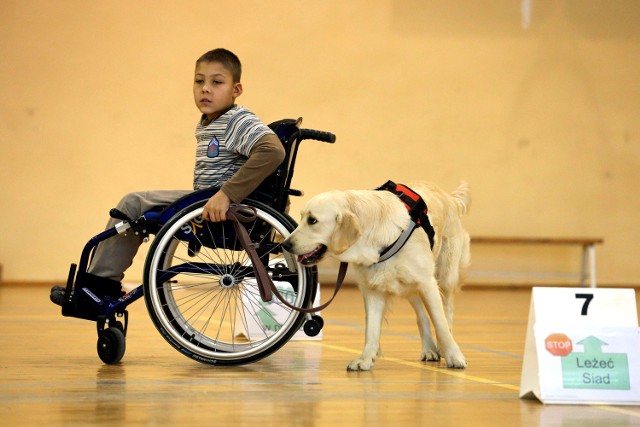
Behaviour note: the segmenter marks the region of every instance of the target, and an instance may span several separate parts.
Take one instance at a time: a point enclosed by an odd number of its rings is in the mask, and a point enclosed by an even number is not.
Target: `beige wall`
[[[532,0],[531,27],[523,30],[519,0],[496,0],[488,2],[412,1],[181,1],[2,1],[0,17],[0,153],[1,159],[0,262],[4,267],[4,280],[61,280],[88,238],[103,228],[108,210],[128,190],[190,188],[195,124],[198,114],[190,96],[193,61],[207,49],[222,46],[234,51],[243,59],[245,92],[239,101],[267,121],[303,115],[307,126],[336,132],[339,141],[333,146],[311,142],[302,148],[295,183],[307,196],[294,202],[294,213],[308,196],[333,188],[372,188],[390,178],[403,183],[426,178],[452,190],[462,178],[472,185],[474,204],[466,222],[471,234],[577,236],[602,236],[607,241],[598,251],[599,281],[610,284],[639,284],[638,237],[640,142],[640,4],[636,1]],[[530,258],[546,267],[573,268],[574,253],[537,251]],[[478,247],[475,254],[476,266],[491,269],[518,262]],[[141,255],[128,278],[140,278]]]

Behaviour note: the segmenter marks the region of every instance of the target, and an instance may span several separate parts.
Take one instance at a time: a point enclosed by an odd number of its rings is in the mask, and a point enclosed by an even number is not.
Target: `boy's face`
[[[242,93],[242,87],[240,82],[234,82],[231,72],[218,62],[201,62],[196,65],[193,90],[195,103],[199,110],[211,120],[215,120],[226,111],[235,103],[235,99]]]

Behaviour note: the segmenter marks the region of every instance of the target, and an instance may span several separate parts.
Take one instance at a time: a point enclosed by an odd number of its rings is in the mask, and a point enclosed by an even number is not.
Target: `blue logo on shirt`
[[[208,146],[207,152],[207,156],[210,158],[218,157],[219,153],[219,142],[215,136],[214,136],[211,140]]]

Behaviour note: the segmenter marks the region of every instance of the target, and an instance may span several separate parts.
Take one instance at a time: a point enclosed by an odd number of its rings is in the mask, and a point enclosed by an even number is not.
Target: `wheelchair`
[[[70,305],[81,297],[97,309],[97,354],[105,364],[117,364],[125,354],[128,323],[128,305],[143,297],[154,325],[167,342],[183,355],[202,363],[217,365],[239,365],[258,361],[276,352],[301,329],[309,336],[317,335],[324,324],[320,316],[303,313],[285,306],[276,298],[269,302],[261,298],[257,283],[255,266],[237,237],[233,225],[228,221],[214,223],[202,220],[203,206],[218,189],[207,189],[191,193],[168,206],[145,213],[139,218],[130,218],[113,208],[109,215],[122,221],[115,226],[91,238],[84,248],[78,264],[71,264],[64,293],[62,315],[77,317]],[[286,212],[290,196],[299,196],[303,193],[290,187],[300,142],[307,139],[335,143],[335,135],[328,132],[300,128],[302,118],[280,120],[269,125],[283,144],[286,152],[284,162],[241,205],[252,212],[252,218],[245,226],[259,260],[288,302],[295,307],[311,307],[318,291],[317,268],[300,265],[295,256],[283,250],[280,245],[298,225]],[[143,283],[115,301],[102,300],[78,282],[78,277],[87,270],[96,247],[102,241],[120,233],[134,233],[148,240],[150,235],[155,235],[145,260]]]

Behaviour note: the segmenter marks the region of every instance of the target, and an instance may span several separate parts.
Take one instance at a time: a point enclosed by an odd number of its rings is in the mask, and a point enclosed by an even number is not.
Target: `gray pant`
[[[100,243],[96,249],[94,257],[88,270],[91,274],[121,282],[124,277],[124,271],[131,265],[139,247],[142,243],[142,238],[131,232],[119,234]],[[165,191],[150,191],[129,193],[118,203],[117,208],[131,218],[135,219],[153,208],[160,206],[167,206],[186,194],[190,193],[194,190],[167,190]],[[120,220],[111,218],[107,224],[107,229],[114,227]]]

